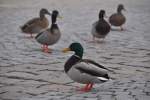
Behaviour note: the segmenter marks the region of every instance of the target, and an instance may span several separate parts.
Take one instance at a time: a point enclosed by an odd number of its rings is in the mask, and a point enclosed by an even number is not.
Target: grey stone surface
[[[81,0],[27,0],[23,1],[19,0],[1,0],[0,3],[0,100],[150,100],[150,30],[150,22],[149,18],[150,14],[150,0]],[[64,54],[60,52],[61,49],[68,46],[72,42],[76,41],[82,43],[85,49],[84,58],[90,58],[111,69],[115,72],[108,72],[113,79],[110,81],[103,84],[95,84],[93,89],[89,92],[85,93],[77,90],[79,88],[83,87],[84,85],[74,82],[64,73],[64,64],[66,60],[70,57],[72,53],[68,54]],[[63,20],[58,19],[58,23],[62,33],[62,36],[59,42],[55,45],[50,47],[50,48],[54,49],[53,54],[49,54],[41,52],[41,46],[33,39],[29,39],[26,34],[21,33],[19,26],[21,25],[27,20],[38,15],[39,10],[44,7],[51,11],[54,9],[58,9],[63,17]],[[108,16],[115,12],[116,7],[119,3],[123,3],[128,11],[123,13],[127,16],[127,21],[124,26],[125,30],[121,31],[114,27],[113,26],[114,30],[112,30],[103,43],[95,43],[91,42],[92,38],[90,32],[92,23],[97,20],[98,16],[99,9],[105,9]],[[47,16],[49,20],[51,19]]]

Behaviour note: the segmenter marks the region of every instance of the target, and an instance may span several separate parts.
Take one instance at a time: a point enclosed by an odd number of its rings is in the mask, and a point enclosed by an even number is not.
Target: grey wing
[[[110,79],[109,78],[109,77],[106,71],[107,70],[100,69],[97,67],[94,66],[96,65],[86,63],[84,62],[78,62],[77,64],[73,65],[71,69],[69,70],[67,74],[68,74],[69,77],[73,80],[78,82],[87,84],[88,83],[92,83],[90,82],[94,83],[98,83],[105,82]]]
[[[99,68],[104,69],[109,71],[113,71],[112,72],[114,71],[107,68],[102,65],[101,65],[94,61],[90,59],[82,59],[81,62],[89,63],[94,65]]]
[[[73,66],[81,72],[81,73],[85,73],[92,76],[99,77],[106,77],[107,79],[107,71],[103,69],[101,69],[97,67],[93,64],[89,63],[81,62],[75,65]]]
[[[31,25],[35,23],[37,23],[37,21],[41,20],[38,18],[34,18],[25,23],[25,25]]]
[[[25,32],[37,33],[40,32],[40,31],[42,29],[40,26],[38,26],[39,21],[41,20],[39,18],[34,18],[32,19],[27,22],[23,26],[20,26],[21,30],[23,30]],[[37,24],[37,25],[36,24]],[[36,27],[35,27],[36,26]]]
[[[60,31],[58,30],[54,30],[52,34],[51,31],[48,29],[40,33],[36,36],[36,39],[39,43],[47,45],[52,45],[58,41],[61,35],[60,36]]]
[[[48,37],[49,33],[48,30],[46,30],[40,33],[35,37],[38,42],[42,44],[49,44],[47,42],[49,39],[49,35]]]
[[[37,39],[37,38],[41,36],[43,32],[41,32],[37,34],[35,38]]]

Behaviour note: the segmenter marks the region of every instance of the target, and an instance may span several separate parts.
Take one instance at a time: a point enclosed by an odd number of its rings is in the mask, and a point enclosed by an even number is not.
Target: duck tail
[[[102,82],[107,82],[109,79],[102,77],[96,77]]]
[[[29,26],[25,24],[26,25],[20,26],[21,31],[24,32],[25,32],[25,29]]]
[[[105,76],[99,77],[98,78],[98,79],[105,82],[109,80],[110,78],[108,74],[103,75]]]

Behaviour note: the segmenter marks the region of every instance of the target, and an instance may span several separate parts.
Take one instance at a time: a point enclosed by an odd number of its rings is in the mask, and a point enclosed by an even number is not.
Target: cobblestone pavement
[[[0,3],[0,100],[150,100],[150,11],[150,1],[148,0],[77,0],[25,0],[27,1],[15,0],[10,1],[8,0],[1,0]],[[84,57],[92,59],[109,68],[113,69],[116,73],[109,73],[113,79],[110,81],[103,84],[96,84],[90,92],[84,93],[76,90],[84,85],[73,82],[64,72],[63,67],[65,62],[72,53],[68,54],[64,54],[58,51],[67,46],[74,41],[80,41],[83,45],[85,49]],[[48,54],[41,52],[41,48],[39,44],[33,39],[29,39],[26,35],[21,33],[19,29],[19,26],[26,21],[26,20],[38,15],[37,13],[41,7],[49,8],[48,10],[58,9],[60,13],[64,18],[62,20],[58,20],[58,23],[61,30],[62,34],[61,40],[55,45],[51,47],[55,51],[51,54]],[[103,43],[94,43],[90,42],[92,39],[90,32],[91,28],[91,24],[96,20],[99,9],[106,9],[107,16],[110,16],[115,10],[118,3],[123,3],[128,11],[123,13],[127,16],[127,22],[125,26],[125,31],[120,32],[115,29],[113,29]]]

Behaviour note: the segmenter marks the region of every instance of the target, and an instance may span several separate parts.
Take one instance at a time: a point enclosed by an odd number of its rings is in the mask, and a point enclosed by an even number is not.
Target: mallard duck
[[[125,9],[123,4],[119,4],[117,9],[117,13],[112,14],[109,19],[110,24],[113,26],[117,26],[121,28],[122,31],[123,29],[122,25],[126,22],[126,18],[125,17],[122,13],[122,10],[126,10]]]
[[[99,20],[94,23],[93,22],[92,28],[92,32],[91,32],[93,36],[93,40],[95,40],[95,36],[97,38],[103,38],[104,39],[106,35],[110,32],[110,25],[106,22],[104,18],[105,14],[105,10],[100,10],[99,15]]]
[[[111,78],[108,75],[107,71],[105,70],[107,70],[111,71],[110,70],[99,64],[92,60],[88,59],[82,59],[83,55],[83,50],[84,50],[81,44],[76,42],[74,43],[73,43],[68,47],[70,48],[65,48],[64,47],[63,52],[72,51],[73,51],[76,53],[72,55],[67,61],[64,66],[65,73],[73,80],[79,83],[86,84],[86,86],[85,87],[80,90],[82,91],[90,91],[92,88],[94,83],[103,83],[109,80]]]
[[[61,34],[58,26],[56,22],[58,16],[58,18],[62,18],[59,16],[59,12],[56,10],[55,9],[52,13],[51,17],[52,23],[51,22],[51,27],[44,31],[39,33],[35,38],[37,41],[38,42],[43,45],[43,51],[47,53],[50,52],[50,49],[48,49],[48,45],[52,45],[56,43],[60,38]]]
[[[43,8],[40,10],[39,17],[31,19],[32,20],[27,21],[24,25],[20,27],[22,31],[23,32],[31,35],[32,38],[32,34],[38,33],[42,30],[47,28],[49,24],[48,20],[45,16],[45,14],[51,15],[47,9]]]

